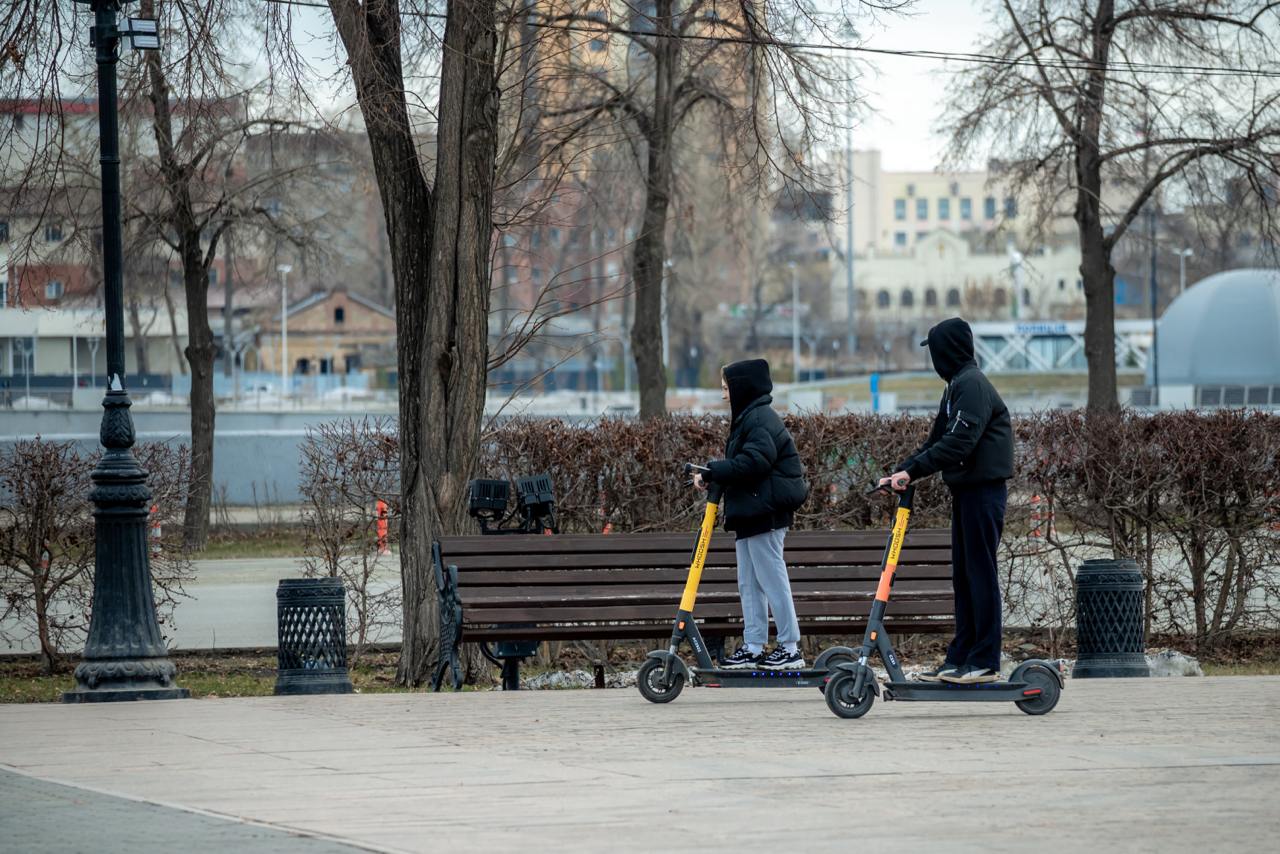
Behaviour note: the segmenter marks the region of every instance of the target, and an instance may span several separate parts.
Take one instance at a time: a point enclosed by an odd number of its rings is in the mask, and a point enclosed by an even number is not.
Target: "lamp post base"
[[[79,690],[64,692],[61,699],[64,704],[73,704],[145,700],[170,700],[191,698],[189,690],[184,688],[150,688],[122,689],[101,689]]]
[[[75,669],[76,689],[62,694],[63,703],[81,703],[147,700],[186,699],[190,697],[190,691],[173,684],[177,668],[165,658],[145,660],[111,659],[82,661]]]

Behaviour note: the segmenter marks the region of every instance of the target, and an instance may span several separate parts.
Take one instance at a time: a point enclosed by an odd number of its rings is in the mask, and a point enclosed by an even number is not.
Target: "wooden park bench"
[[[495,662],[500,660],[487,646],[501,643],[504,687],[518,687],[518,662],[544,640],[668,639],[685,582],[695,534],[667,533],[442,537],[436,544],[434,557],[441,612],[441,666],[432,685],[437,691],[448,669],[455,689],[460,687],[459,645],[476,641]],[[879,576],[886,535],[881,531],[793,531],[787,535],[785,551],[800,628],[804,635],[861,636]],[[908,532],[901,556],[886,627],[895,633],[940,633],[954,630],[949,530],[922,529]],[[694,612],[709,645],[742,632],[733,535],[716,534],[709,551]]]

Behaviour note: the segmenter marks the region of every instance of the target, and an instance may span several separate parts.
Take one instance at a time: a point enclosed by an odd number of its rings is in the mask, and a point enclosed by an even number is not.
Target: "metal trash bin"
[[[339,577],[279,580],[277,591],[278,617],[278,674],[274,693],[280,695],[352,693],[353,687],[347,670],[345,615],[345,589]]]
[[[1145,654],[1144,605],[1143,598],[1144,580],[1137,564],[1132,560],[1086,560],[1076,573],[1077,659],[1072,671],[1072,678],[1148,677],[1150,673]]]

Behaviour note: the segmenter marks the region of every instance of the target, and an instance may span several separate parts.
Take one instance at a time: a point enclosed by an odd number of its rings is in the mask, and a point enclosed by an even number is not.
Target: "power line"
[[[1014,58],[971,52],[878,48],[827,43],[755,39],[747,37],[688,33],[665,33],[612,26],[604,27],[577,26],[567,23],[525,21],[526,26],[585,34],[597,37],[615,34],[631,37],[696,41],[804,50],[856,53],[1008,67],[1042,68],[1056,70],[1088,71],[1097,69],[1099,64],[1086,60],[1039,60],[1028,58]],[[1103,67],[1139,74],[1182,74],[1191,73],[1212,77],[1248,77],[1264,79],[1280,79],[1280,69],[1248,68],[1225,66],[1206,66],[1147,63],[1127,61],[1111,61]],[[260,0],[268,4],[312,8],[329,9],[328,4],[303,0]],[[402,15],[444,20],[448,16],[438,13],[407,11]]]

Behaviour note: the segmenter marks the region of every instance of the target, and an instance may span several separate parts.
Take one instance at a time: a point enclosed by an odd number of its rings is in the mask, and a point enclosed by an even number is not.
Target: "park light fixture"
[[[133,50],[160,50],[160,40],[157,21],[153,19],[141,18],[127,18],[127,29],[121,32],[121,36],[127,36]]]
[[[510,485],[506,480],[476,479],[469,483],[469,515],[477,520],[483,533],[489,533],[490,524],[500,524],[506,515],[510,493]]]

